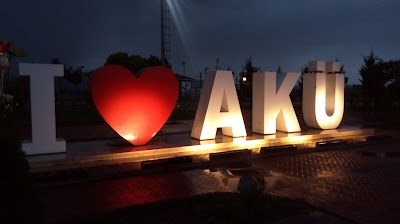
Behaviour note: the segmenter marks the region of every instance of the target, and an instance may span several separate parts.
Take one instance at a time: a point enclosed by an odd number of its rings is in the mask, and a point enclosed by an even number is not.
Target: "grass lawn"
[[[281,219],[290,216],[307,213],[315,209],[302,203],[267,195],[257,197],[253,196],[244,196],[238,193],[211,193],[209,194],[199,195],[186,198],[177,199],[136,206],[129,207],[109,213],[92,216],[78,217],[56,222],[52,224],[72,223],[83,223],[87,224],[96,223],[111,223],[115,224],[122,223],[136,223],[139,221],[145,223],[260,223],[270,223]]]

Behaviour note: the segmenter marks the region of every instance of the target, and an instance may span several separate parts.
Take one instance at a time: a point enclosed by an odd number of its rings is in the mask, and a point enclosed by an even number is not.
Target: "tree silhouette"
[[[252,79],[253,73],[258,72],[260,69],[260,67],[255,66],[254,67],[251,56],[245,60],[245,64],[242,67],[242,71],[240,74],[241,81],[240,83],[240,87],[242,91],[242,96],[247,97],[252,97]]]
[[[384,98],[386,88],[385,85],[387,81],[387,77],[383,69],[384,64],[382,60],[376,56],[372,50],[368,56],[363,56],[364,64],[359,71],[361,77],[360,81],[362,85],[363,102],[366,109],[369,109],[369,104],[375,105],[373,106],[374,110],[384,102],[383,98]]]
[[[306,63],[304,66],[304,67],[301,68],[301,75],[298,81],[299,90],[300,94],[298,95],[300,95],[300,99],[302,100],[303,86],[303,78],[304,74],[309,73],[308,67]]]
[[[147,64],[149,67],[154,66],[161,65],[161,61],[160,58],[156,57],[158,56],[150,55],[148,59],[147,60]]]
[[[128,55],[128,53],[124,52],[118,52],[110,55],[108,57],[105,64],[110,64],[119,65],[129,70],[134,74],[136,74],[141,70],[145,68],[160,65],[162,64],[160,59],[157,56],[151,55],[147,58],[143,57],[139,55]],[[171,68],[171,67],[168,61],[167,62],[167,67]]]
[[[345,74],[346,74],[346,72],[344,68],[344,65],[341,65],[339,73],[342,74],[343,74],[346,76],[344,77],[345,81],[344,79],[345,84],[348,84],[348,78]]]
[[[75,68],[74,68],[70,66],[70,67],[65,68],[65,72],[64,75],[65,79],[72,83],[73,84],[77,85],[81,83],[83,78],[83,76],[85,72],[83,69],[84,69],[84,66],[79,66]]]
[[[388,78],[388,85],[387,85],[389,96],[390,97],[392,101],[394,101],[398,103],[400,102],[400,60],[396,60],[394,61],[392,60],[388,62],[384,62],[384,68]]]
[[[300,87],[302,93],[303,85],[303,76],[305,73],[309,73],[308,67],[306,63],[301,69],[301,75],[298,82],[298,86]],[[346,72],[344,68],[344,65],[341,65],[340,69],[338,73],[341,74],[345,74]],[[349,83],[348,82],[348,77],[345,77],[345,84]],[[338,59],[335,60],[338,62]]]
[[[345,76],[345,80],[344,81],[346,85],[348,82],[348,76],[347,78],[345,74],[346,72],[344,68],[344,65],[342,64],[339,71],[339,74],[344,74]],[[337,57],[335,61],[338,62],[339,62],[339,60]]]
[[[51,58],[50,61],[51,64],[62,64],[61,60],[59,59],[61,58],[56,57],[55,58]]]
[[[283,73],[283,69],[282,69],[281,65],[279,65],[276,72],[279,73]]]
[[[50,59],[52,65],[53,64],[63,64],[64,66],[64,78],[71,83],[75,85],[77,85],[81,83],[85,72],[83,69],[84,69],[84,66],[79,66],[75,68],[66,65],[62,63],[60,59],[57,57]]]

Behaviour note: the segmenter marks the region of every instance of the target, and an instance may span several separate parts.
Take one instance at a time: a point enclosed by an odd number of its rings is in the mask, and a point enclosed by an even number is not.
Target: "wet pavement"
[[[173,172],[157,174],[150,174],[131,177],[105,179],[97,181],[82,182],[57,185],[49,185],[39,186],[39,194],[44,204],[46,219],[52,221],[84,215],[91,215],[111,211],[129,206],[149,203],[164,200],[184,197],[212,192],[219,192],[230,191],[214,175],[202,170],[195,170],[184,172]]]
[[[177,169],[162,173],[137,173],[138,164],[130,163],[107,165],[67,171],[61,177],[36,176],[39,194],[43,202],[48,221],[56,220],[78,216],[102,213],[129,206],[213,192],[237,192],[242,177],[250,174],[239,170],[256,170],[265,182],[264,193],[304,202],[316,208],[313,212],[281,220],[276,223],[400,223],[400,157],[386,155],[397,155],[400,151],[400,131],[391,129],[377,129],[376,134],[391,135],[394,139],[376,142],[370,144],[331,149],[307,153],[265,156],[245,164],[247,168],[223,164],[219,167],[190,170]],[[63,127],[57,133],[70,141],[78,141],[92,139],[117,138],[115,134],[109,127]],[[163,127],[161,134],[190,132],[193,120],[168,124]],[[346,125],[358,125],[362,124],[359,114],[346,113],[342,123]],[[249,110],[243,112],[246,125],[251,123]],[[397,152],[389,154],[385,152]]]
[[[372,145],[350,150],[338,150],[326,152],[320,152],[284,157],[271,158],[253,163],[253,165],[262,167],[271,171],[276,178],[272,187],[266,191],[274,195],[297,200],[305,202],[316,207],[347,218],[360,223],[400,223],[400,157],[389,157],[385,158],[365,156],[359,152],[366,151],[375,151],[379,152],[388,151],[400,151],[400,143],[396,142],[386,144]]]
[[[56,181],[39,184],[40,196],[44,203],[48,220],[54,220],[81,215],[93,214],[111,211],[128,206],[212,192],[237,192],[241,178],[256,170],[265,181],[264,193],[304,202],[317,208],[316,212],[298,217],[290,217],[278,223],[295,223],[302,221],[309,223],[346,223],[352,221],[359,223],[400,223],[400,157],[382,157],[380,153],[370,154],[363,152],[400,152],[400,141],[392,141],[349,148],[298,154],[270,156],[253,160],[244,167],[239,167],[228,165],[217,168],[145,174],[119,177],[86,181],[92,176],[101,176],[107,173],[128,173],[136,168],[128,164],[122,164],[118,166],[104,166],[82,171],[84,177],[74,184],[74,178],[59,185]]]

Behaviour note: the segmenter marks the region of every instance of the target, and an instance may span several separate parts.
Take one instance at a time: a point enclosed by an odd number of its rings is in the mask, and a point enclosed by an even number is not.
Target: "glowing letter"
[[[278,74],[279,88],[277,92],[277,76],[276,72],[258,72],[253,74],[253,111],[252,130],[257,133],[264,134],[272,134],[276,133],[276,130],[287,132],[297,132],[301,130],[289,95],[301,74],[299,73]]]
[[[54,97],[54,76],[63,76],[63,65],[47,64],[39,64],[21,63],[19,66],[20,75],[30,76],[31,111],[32,123],[32,143],[23,143],[22,146],[23,151],[28,155],[54,153],[66,152],[66,143],[62,140],[56,140],[55,106]]]
[[[306,124],[310,127],[322,129],[333,129],[338,127],[342,119],[344,110],[344,74],[340,74],[336,73],[340,70],[340,66],[339,62],[330,62],[326,63],[321,61],[313,61],[309,63],[309,70],[311,73],[304,75],[303,88],[303,114]],[[326,69],[328,74],[324,73]]]
[[[207,73],[197,110],[191,135],[194,138],[201,140],[214,139],[216,134],[217,128],[222,128],[222,134],[234,137],[242,137],[247,135],[235,87],[232,72],[228,71],[213,71]]]

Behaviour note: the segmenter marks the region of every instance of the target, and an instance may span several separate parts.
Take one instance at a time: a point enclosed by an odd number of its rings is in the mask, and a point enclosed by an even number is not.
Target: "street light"
[[[242,99],[244,99],[247,94],[248,89],[251,84],[250,80],[248,80],[246,75],[248,74],[246,73],[241,73],[240,84],[240,91]]]

